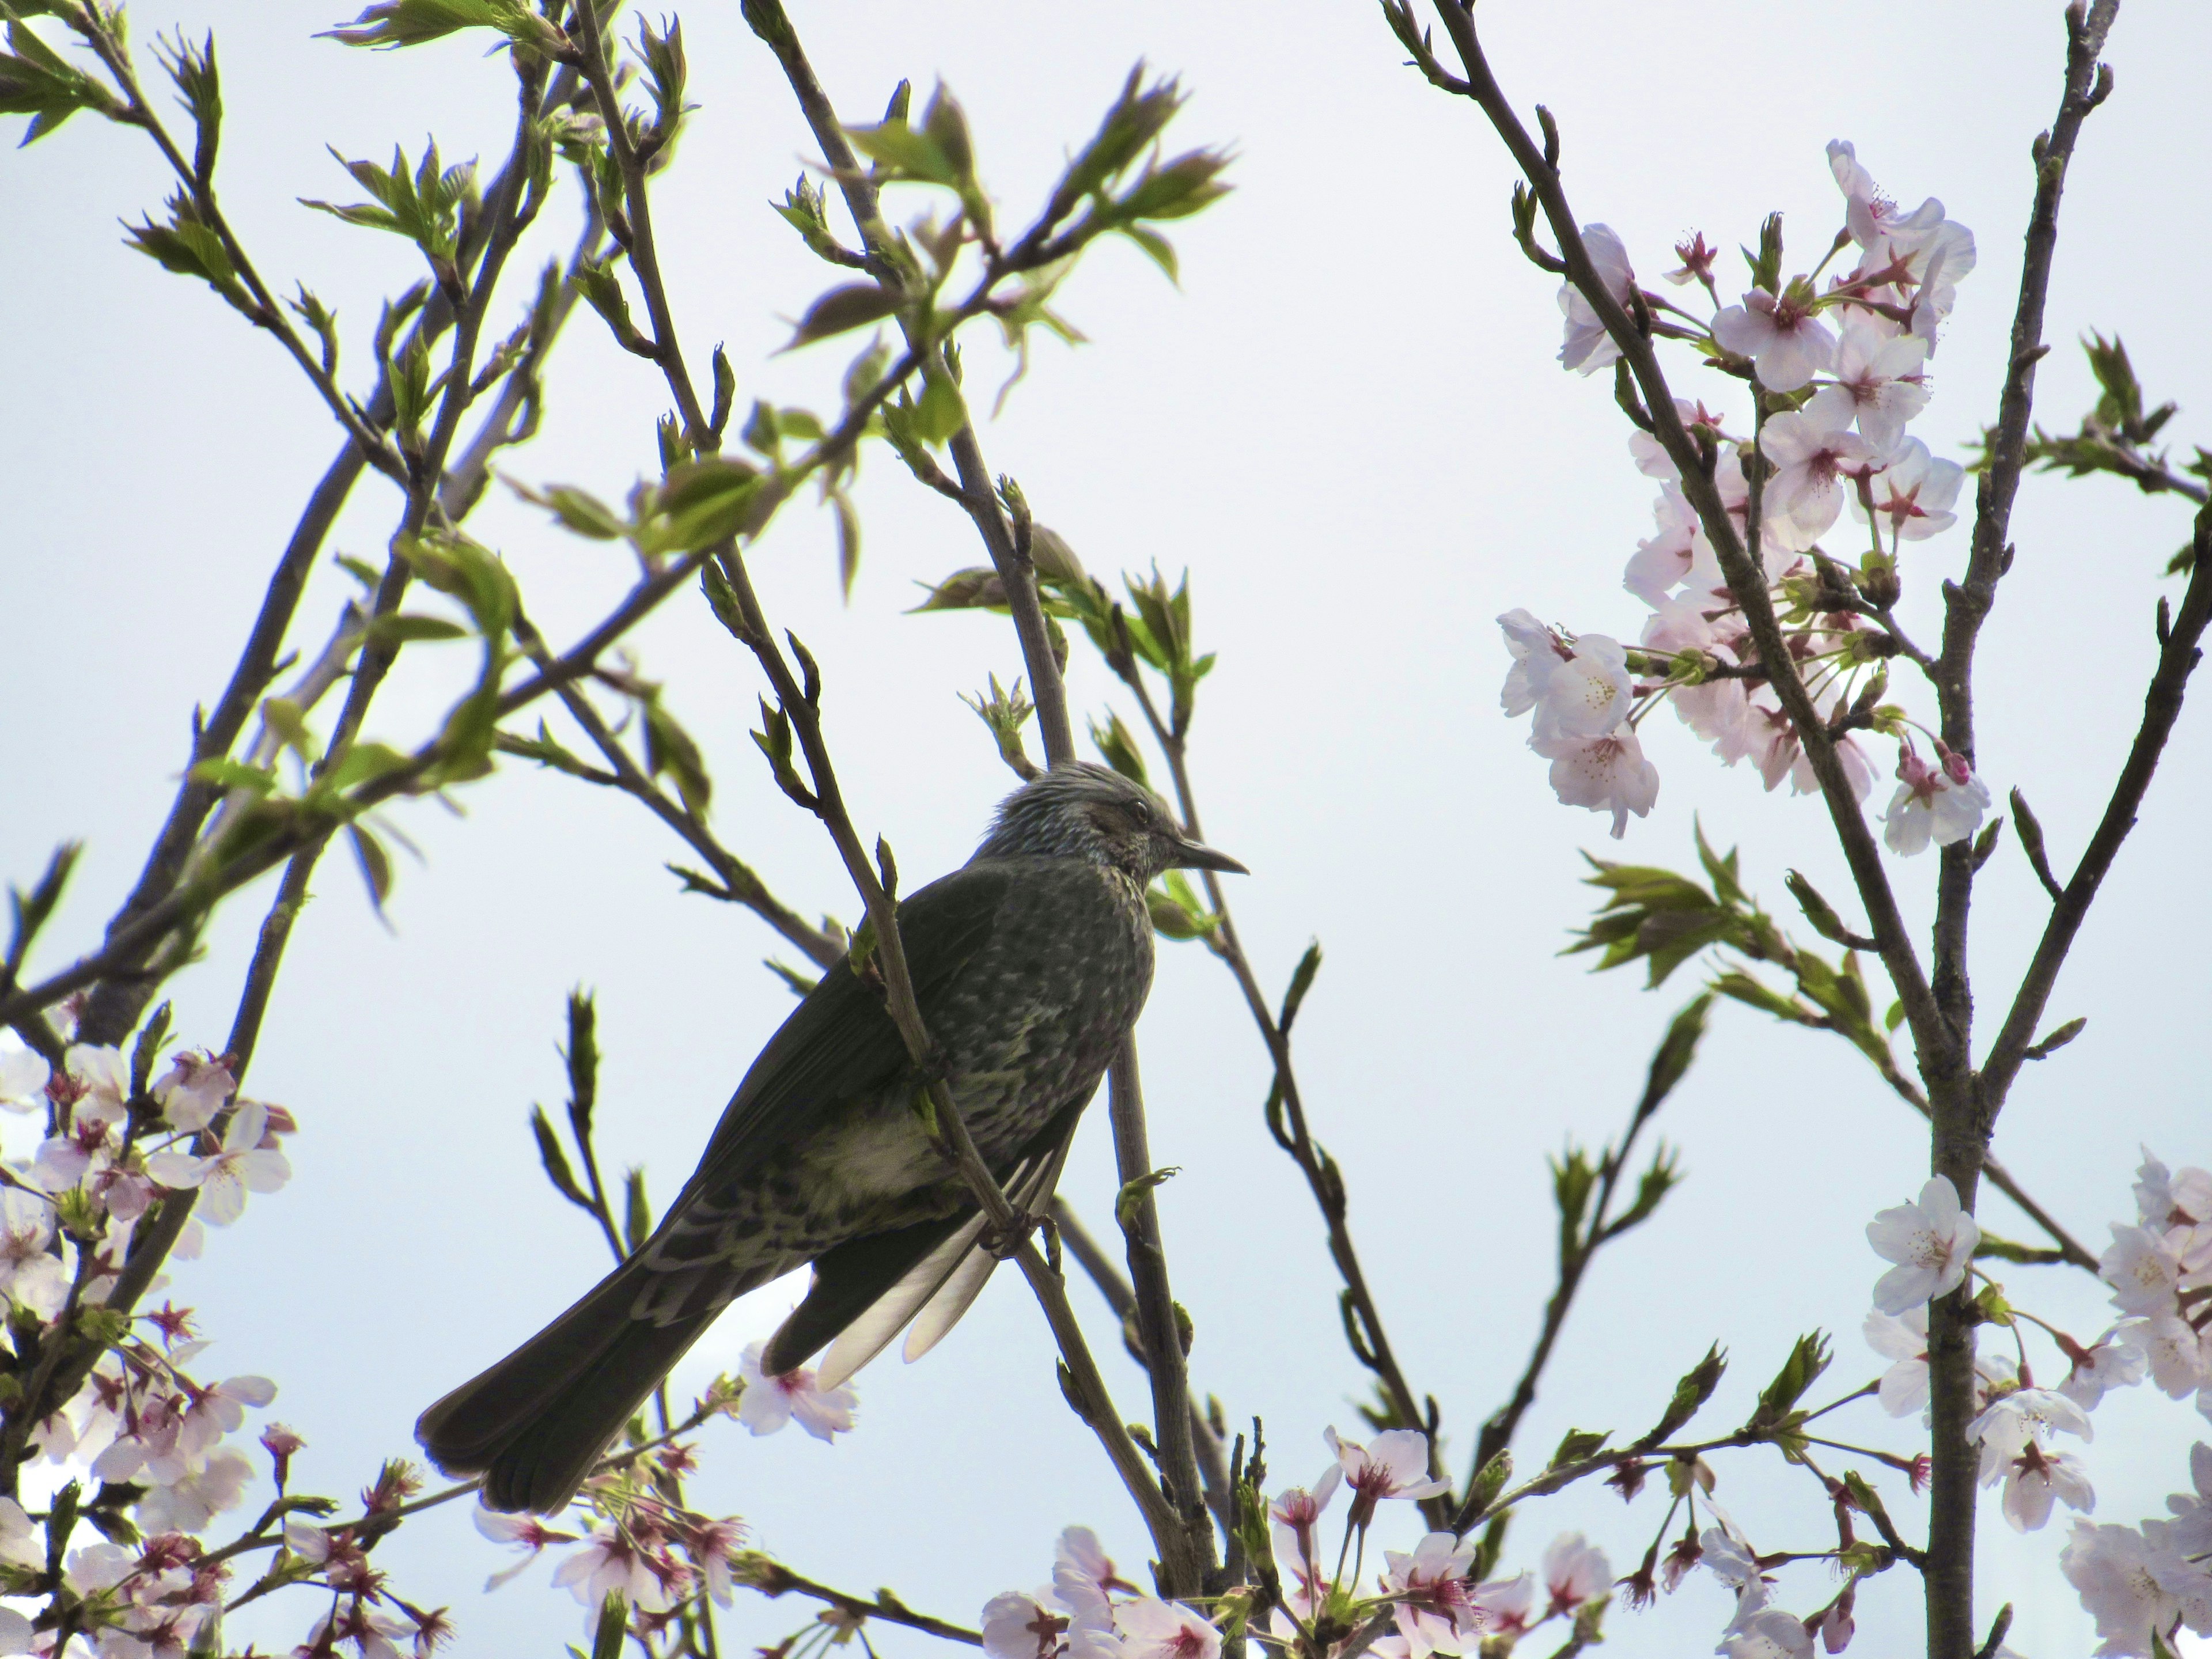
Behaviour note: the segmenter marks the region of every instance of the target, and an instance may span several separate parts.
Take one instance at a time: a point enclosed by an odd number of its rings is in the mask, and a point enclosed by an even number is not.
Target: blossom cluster
[[[1626,246],[1607,226],[1585,226],[1582,239],[1601,282],[1624,307],[1655,317],[1656,334],[1692,342],[1718,371],[1751,382],[1757,414],[1750,437],[1731,434],[1705,405],[1677,399],[1674,413],[1711,463],[1710,477],[1739,543],[1757,560],[1793,664],[1835,746],[1847,785],[1862,801],[1872,792],[1876,768],[1856,731],[1895,739],[1899,785],[1883,815],[1887,845],[1905,855],[1971,836],[1990,805],[1990,793],[1966,760],[1882,699],[1888,659],[1910,648],[1892,617],[1900,548],[1950,528],[1964,471],[1905,429],[1930,398],[1926,364],[1975,258],[1974,238],[1931,198],[1908,214],[1881,194],[1847,143],[1829,145],[1830,167],[1845,198],[1844,226],[1814,271],[1782,282],[1778,222],[1741,302],[1726,306],[1702,234],[1679,246],[1670,283],[1702,288],[1712,307],[1703,318],[1638,285]],[[1517,609],[1498,618],[1514,661],[1501,697],[1508,715],[1534,714],[1529,746],[1552,763],[1550,781],[1562,802],[1612,814],[1613,836],[1656,805],[1660,777],[1640,743],[1641,721],[1663,701],[1727,766],[1748,759],[1771,792],[1787,779],[1799,794],[1819,788],[1799,732],[1772,688],[1744,612],[1672,457],[1647,428],[1630,440],[1638,469],[1660,483],[1655,530],[1628,562],[1623,585],[1650,609],[1635,648],[1608,635],[1567,633]],[[1619,360],[1620,350],[1585,295],[1570,281],[1559,291],[1566,321],[1561,363],[1586,374]],[[1849,565],[1823,547],[1850,506],[1867,550]],[[1856,261],[1820,288],[1821,274],[1849,247]]]
[[[97,1488],[75,1511],[97,1534],[58,1562],[68,1637],[11,1607],[0,1607],[0,1653],[95,1654],[101,1659],[138,1659],[221,1648],[220,1624],[237,1556],[248,1550],[273,1553],[262,1587],[305,1582],[331,1592],[330,1603],[296,1652],[311,1659],[334,1659],[342,1645],[363,1659],[422,1658],[449,1632],[445,1617],[399,1599],[366,1552],[420,1486],[407,1465],[392,1463],[362,1495],[363,1516],[351,1523],[325,1528],[296,1511],[335,1508],[325,1500],[286,1498],[291,1461],[306,1443],[283,1424],[266,1423],[257,1438],[279,1501],[252,1527],[221,1548],[205,1538],[219,1517],[238,1510],[262,1474],[258,1460],[234,1440],[277,1391],[270,1378],[246,1374],[210,1381],[198,1369],[209,1345],[174,1302],[129,1316],[105,1309],[140,1231],[164,1201],[191,1194],[194,1209],[168,1254],[188,1258],[200,1253],[203,1221],[224,1227],[240,1218],[250,1194],[279,1191],[292,1174],[283,1141],[297,1126],[285,1108],[239,1097],[229,1060],[204,1052],[180,1051],[154,1077],[151,1041],[130,1055],[114,1046],[71,1043],[57,1068],[26,1048],[0,1047],[0,1109],[45,1120],[34,1150],[0,1164],[0,1282],[16,1340],[53,1341],[62,1322],[110,1334],[76,1397],[30,1427],[27,1446],[37,1458]],[[19,1595],[46,1592],[47,1545],[19,1505],[0,1502],[0,1587]],[[63,1038],[73,1035],[74,1009],[63,1007]]]
[[[2136,1220],[2117,1224],[2099,1268],[2120,1319],[2087,1343],[2016,1307],[2003,1310],[2016,1340],[2016,1363],[1987,1352],[1977,1356],[1978,1412],[1967,1431],[1979,1449],[1981,1484],[2003,1486],[2000,1509],[2015,1531],[2045,1527],[2057,1504],[2079,1512],[2059,1564],[2097,1622],[2100,1656],[2148,1656],[2180,1626],[2212,1635],[2212,1447],[2199,1443],[2191,1455],[2191,1491],[2168,1498],[2171,1517],[2132,1528],[2090,1522],[2096,1497],[2080,1455],[2054,1447],[2057,1436],[2094,1441],[2093,1413],[2110,1391],[2149,1380],[2173,1399],[2189,1398],[2212,1418],[2212,1172],[2190,1167],[2174,1172],[2147,1152],[2135,1188]],[[1894,1417],[1924,1412],[1929,1401],[1927,1302],[1957,1290],[1971,1271],[1979,1231],[1947,1179],[1935,1177],[1915,1202],[1881,1212],[1868,1229],[1870,1243],[1894,1266],[1878,1281],[1864,1332],[1870,1345],[1892,1363],[1877,1384],[1881,1404]],[[2021,1332],[2032,1323],[2057,1347],[2066,1370],[2054,1388],[2037,1387]]]
[[[634,1632],[647,1646],[675,1627],[702,1596],[726,1607],[738,1583],[772,1586],[777,1571],[767,1558],[744,1548],[748,1530],[736,1516],[713,1517],[689,1509],[681,1500],[683,1478],[696,1468],[695,1454],[678,1430],[613,1459],[585,1482],[574,1504],[574,1531],[537,1516],[501,1513],[479,1506],[474,1520],[482,1534],[519,1550],[519,1559],[489,1577],[485,1588],[495,1590],[529,1569],[549,1549],[557,1552],[550,1583],[570,1592],[583,1607],[587,1636],[594,1631],[609,1596],[620,1596]],[[715,1416],[729,1415],[756,1436],[772,1434],[794,1423],[825,1443],[855,1426],[858,1395],[849,1383],[824,1389],[811,1368],[774,1376],[762,1371],[763,1343],[746,1347],[738,1379],[718,1379],[688,1420],[691,1427]]]
[[[1525,1633],[1555,1620],[1595,1633],[1614,1581],[1606,1554],[1574,1532],[1553,1540],[1535,1571],[1478,1581],[1479,1539],[1438,1531],[1422,1535],[1411,1551],[1387,1550],[1370,1590],[1360,1586],[1367,1535],[1384,1503],[1418,1501],[1448,1490],[1448,1483],[1430,1477],[1427,1437],[1415,1431],[1384,1431],[1368,1443],[1345,1440],[1331,1429],[1324,1437],[1333,1459],[1310,1486],[1281,1490],[1267,1505],[1279,1598],[1273,1607],[1255,1607],[1249,1590],[1224,1600],[1212,1613],[1143,1594],[1123,1577],[1091,1530],[1072,1526],[1058,1540],[1051,1584],[996,1596],[983,1609],[982,1632],[988,1659],[1218,1659],[1225,1630],[1286,1652],[1328,1652],[1354,1642],[1388,1659],[1502,1652]],[[1341,1536],[1332,1550],[1322,1539],[1322,1521],[1344,1493]],[[1361,1629],[1379,1619],[1385,1630]]]

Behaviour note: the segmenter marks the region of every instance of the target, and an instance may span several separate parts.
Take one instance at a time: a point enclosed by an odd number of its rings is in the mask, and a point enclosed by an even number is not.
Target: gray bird
[[[996,1261],[981,1242],[986,1218],[924,1133],[912,1108],[919,1077],[879,995],[842,960],[830,969],[763,1048],[739,1085],[690,1178],[646,1244],[533,1339],[423,1412],[416,1433],[432,1460],[450,1475],[483,1474],[483,1500],[495,1510],[550,1512],[562,1505],[648,1395],[731,1300],[804,1264],[815,1269],[808,1293],[766,1346],[764,1374],[791,1371],[835,1340],[822,1369],[824,1386],[849,1376],[912,1322],[906,1358],[924,1352],[966,1311]],[[1154,958],[1146,890],[1164,869],[1178,866],[1243,872],[1237,861],[1187,837],[1159,797],[1105,767],[1068,763],[1040,775],[1004,801],[990,832],[968,864],[900,902],[898,922],[920,1008],[975,1146],[1017,1205],[1034,1213],[1050,1195],[1077,1120],[1146,1000]]]

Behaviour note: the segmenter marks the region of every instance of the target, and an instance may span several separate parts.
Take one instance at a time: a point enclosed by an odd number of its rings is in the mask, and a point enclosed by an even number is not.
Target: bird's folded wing
[[[771,1340],[763,1368],[784,1370],[796,1366],[834,1337],[836,1341],[820,1367],[818,1386],[833,1387],[871,1361],[920,1313],[927,1340],[909,1340],[906,1356],[911,1360],[935,1344],[968,1310],[997,1261],[981,1242],[988,1219],[979,1212],[854,1240],[817,1260],[807,1296]],[[1050,1202],[1080,1109],[1062,1113],[1000,1176],[1017,1210],[1039,1215]]]
[[[669,1210],[647,1254],[653,1264],[689,1265],[677,1238],[714,1221],[702,1212],[717,1209],[716,1195],[741,1184],[765,1159],[816,1122],[825,1109],[874,1095],[893,1085],[910,1065],[903,1042],[876,990],[859,981],[845,958],[829,969],[764,1048],[737,1089],[690,1181]],[[900,934],[919,1003],[926,1016],[989,942],[1011,880],[1004,867],[968,866],[921,889],[899,906]]]

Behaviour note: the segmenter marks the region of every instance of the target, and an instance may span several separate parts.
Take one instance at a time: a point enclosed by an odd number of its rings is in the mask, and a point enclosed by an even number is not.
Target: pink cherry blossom
[[[139,1525],[147,1531],[196,1534],[204,1529],[213,1516],[239,1506],[254,1472],[248,1457],[234,1448],[220,1447],[210,1454],[204,1467],[167,1484],[155,1486],[136,1507]]]
[[[2186,1616],[2199,1634],[2212,1627],[2212,1579],[2175,1550],[2154,1545],[2136,1529],[2078,1520],[2060,1556],[2060,1568],[2095,1621],[2099,1656],[2148,1655],[2153,1632],[2167,1638]]]
[[[1380,1501],[1393,1498],[1416,1500],[1449,1491],[1449,1482],[1428,1477],[1428,1440],[1425,1433],[1411,1430],[1389,1430],[1378,1434],[1370,1446],[1342,1439],[1333,1427],[1325,1431],[1324,1440],[1338,1460],[1345,1481],[1352,1494],[1350,1525],[1364,1528]]]
[[[1925,444],[1917,438],[1906,437],[1892,451],[1888,466],[1871,480],[1874,519],[1889,531],[1893,541],[1921,540],[1937,535],[1956,523],[1955,504],[1966,474],[1958,463],[1934,458]],[[1850,498],[1854,515],[1863,520],[1868,516],[1855,491]]]
[[[815,1371],[805,1367],[776,1376],[764,1376],[760,1368],[765,1345],[756,1341],[744,1351],[740,1372],[746,1384],[735,1415],[756,1437],[775,1432],[794,1419],[810,1434],[826,1442],[854,1427],[858,1395],[849,1383],[825,1390],[818,1387]]]
[[[1897,1264],[1876,1283],[1874,1303],[1881,1312],[1897,1316],[1956,1289],[1963,1282],[1981,1235],[1975,1220],[1962,1210],[1949,1179],[1938,1175],[1925,1183],[1917,1201],[1883,1210],[1867,1228],[1868,1239],[1878,1255]]]
[[[1498,621],[1515,662],[1501,694],[1501,704],[1510,717],[1534,709],[1532,746],[1564,738],[1594,737],[1612,732],[1626,717],[1632,699],[1632,684],[1625,665],[1625,650],[1615,639],[1598,635],[1583,635],[1569,644],[1523,609],[1503,614]]]
[[[127,1115],[127,1103],[131,1093],[129,1062],[115,1046],[76,1044],[68,1049],[64,1057],[65,1070],[85,1091],[73,1110],[80,1115],[88,1111],[108,1122],[119,1121]]]
[[[1725,1659],[1799,1659],[1814,1652],[1814,1639],[1802,1619],[1780,1608],[1765,1607],[1753,1613],[1723,1642],[1717,1650]]]
[[[1901,1316],[1892,1316],[1875,1310],[1869,1314],[1862,1327],[1869,1347],[1893,1362],[1880,1380],[1877,1398],[1886,1412],[1893,1417],[1905,1417],[1926,1407],[1929,1396],[1927,1308],[1923,1302],[1907,1309]]]
[[[54,1229],[54,1207],[43,1198],[11,1188],[0,1194],[0,1295],[49,1319],[58,1313],[68,1295],[68,1278],[58,1259],[49,1252]]]
[[[1559,357],[1564,368],[1588,374],[1618,360],[1620,353],[1594,309],[1571,282],[1563,283],[1559,294],[1559,305],[1566,319],[1564,341]],[[1634,276],[1624,246],[1616,234],[1601,222],[1583,226],[1581,237],[1596,274],[1607,289],[1626,307],[1634,288]]]
[[[1066,1632],[1070,1622],[1063,1613],[1045,1606],[1036,1597],[1021,1592],[1009,1592],[993,1598],[984,1607],[981,1622],[982,1650],[988,1659],[1058,1659],[1067,1652]]]
[[[1524,1571],[1509,1580],[1488,1581],[1476,1587],[1471,1599],[1479,1615],[1488,1621],[1484,1629],[1512,1636],[1525,1631],[1535,1621],[1535,1582],[1533,1574]]]
[[[1761,453],[1779,469],[1765,485],[1764,501],[1769,530],[1796,549],[1809,547],[1834,524],[1842,511],[1844,480],[1879,470],[1883,459],[1872,445],[1845,425],[1837,423],[1838,408],[1817,409],[1818,398],[1804,410],[1774,416],[1766,422],[1760,440]]]
[[[1969,771],[1963,779],[1954,777],[1946,767],[1927,764],[1910,747],[1901,749],[1897,773],[1902,782],[1883,814],[1885,843],[1898,854],[1912,857],[1931,845],[1948,846],[1972,836],[1992,802],[1987,785]]]
[[[1814,314],[1809,290],[1794,283],[1780,297],[1757,289],[1745,294],[1741,304],[1723,309],[1714,321],[1714,335],[1723,347],[1740,356],[1752,358],[1761,385],[1774,392],[1792,392],[1808,386],[1816,375],[1830,371],[1835,364],[1836,335]]]
[[[1117,1623],[1125,1639],[1121,1650],[1123,1659],[1219,1659],[1220,1633],[1202,1614],[1181,1603],[1168,1603],[1147,1597],[1124,1603],[1116,1611]]]
[[[495,1541],[513,1545],[522,1552],[520,1559],[493,1574],[485,1581],[485,1591],[490,1592],[514,1577],[535,1562],[542,1551],[552,1544],[576,1542],[576,1534],[549,1528],[541,1516],[494,1511],[479,1505],[473,1514],[474,1524],[483,1535]]]
[[[1857,161],[1853,143],[1835,140],[1826,146],[1830,164],[1838,186],[1846,198],[1846,226],[1860,247],[1871,249],[1881,244],[1902,255],[1923,246],[1945,221],[1942,203],[1929,198],[1910,214],[1902,213],[1895,204],[1881,193],[1869,173]]]
[[[1905,424],[1925,408],[1930,396],[1921,369],[1927,356],[1927,342],[1908,335],[1888,338],[1863,317],[1844,323],[1836,353],[1833,383],[1823,387],[1807,407],[1821,406],[1816,417],[1841,425],[1856,421],[1860,433],[1881,454],[1893,453],[1904,438]]]
[[[196,1212],[216,1225],[228,1225],[243,1213],[247,1190],[265,1194],[279,1190],[291,1178],[290,1164],[283,1152],[261,1148],[269,1121],[269,1108],[258,1102],[240,1100],[226,1128],[219,1152],[209,1157],[197,1157],[172,1152],[157,1153],[147,1158],[147,1173],[155,1182],[173,1190],[199,1188],[202,1196]]]
[[[1553,761],[1549,781],[1562,804],[1613,814],[1612,838],[1624,838],[1628,815],[1647,816],[1656,804],[1660,781],[1656,767],[1645,759],[1636,733],[1625,728],[1606,736],[1581,738],[1559,738],[1537,750]]]
[[[2056,1499],[2082,1513],[2094,1510],[2094,1494],[2079,1459],[2031,1443],[2017,1457],[1993,1462],[1984,1450],[1982,1484],[1986,1486],[2002,1478],[2005,1485],[2001,1506],[2008,1524],[2017,1532],[2037,1530],[2047,1524]]]
[[[1489,1616],[1474,1600],[1474,1586],[1468,1576],[1480,1543],[1476,1538],[1458,1539],[1447,1531],[1427,1534],[1411,1554],[1386,1551],[1387,1569],[1382,1580],[1387,1591],[1402,1597],[1393,1608],[1398,1629],[1407,1645],[1407,1659],[1425,1659],[1433,1653],[1455,1655],[1467,1651],[1492,1624]]]
[[[554,1572],[553,1584],[567,1588],[586,1608],[598,1609],[609,1594],[623,1594],[632,1608],[650,1612],[664,1612],[674,1604],[679,1574],[670,1571],[673,1564],[653,1559],[653,1554],[618,1528],[598,1526]]]
[[[1547,1614],[1570,1613],[1584,1602],[1605,1593],[1613,1581],[1609,1561],[1602,1550],[1588,1544],[1580,1531],[1559,1534],[1547,1549],[1540,1565],[1540,1577],[1550,1600]]]
[[[226,1059],[181,1051],[173,1056],[169,1070],[153,1083],[149,1091],[162,1106],[165,1120],[175,1129],[197,1132],[210,1123],[237,1086]]]
[[[2085,1410],[2094,1409],[2109,1390],[2141,1383],[2147,1373],[2148,1360],[2138,1340],[2142,1322],[2130,1320],[2106,1331],[2094,1346],[2073,1354],[2068,1376],[2058,1384],[2058,1391]]]
[[[43,1109],[46,1103],[45,1091],[52,1073],[46,1060],[22,1045],[9,1033],[0,1042],[0,1109],[20,1114]]]

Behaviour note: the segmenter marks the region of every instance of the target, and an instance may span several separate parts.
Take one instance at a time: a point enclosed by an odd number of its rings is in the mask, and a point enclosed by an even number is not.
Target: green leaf
[[[1610,1431],[1587,1431],[1571,1428],[1563,1438],[1547,1466],[1547,1469],[1555,1469],[1582,1462],[1595,1455],[1610,1437]]]
[[[44,872],[27,895],[10,884],[9,892],[11,917],[11,933],[5,962],[10,971],[20,969],[35,938],[52,915],[60,901],[82,848],[82,842],[63,842],[52,854]]]
[[[619,1592],[610,1592],[605,1599],[600,1612],[590,1659],[621,1659],[627,1626],[627,1605],[624,1598]]]
[[[1727,1358],[1716,1342],[1700,1362],[1678,1381],[1672,1396],[1659,1422],[1637,1443],[1637,1449],[1647,1450],[1658,1446],[1689,1422],[1710,1400],[1726,1370]]]
[[[957,186],[958,172],[934,139],[911,128],[902,116],[872,127],[847,128],[847,136],[855,149],[878,163],[889,177]]]
[[[1462,1506],[1462,1514],[1472,1516],[1480,1515],[1494,1503],[1510,1482],[1513,1470],[1513,1460],[1510,1449],[1501,1449],[1485,1463],[1472,1482]]]
[[[1761,1395],[1747,1428],[1767,1431],[1781,1425],[1801,1396],[1826,1369],[1832,1357],[1826,1334],[1817,1330],[1798,1340],[1783,1368]]]
[[[966,419],[965,405],[957,387],[946,374],[933,369],[925,371],[923,396],[914,405],[912,421],[915,434],[924,444],[941,446],[961,428]]]
[[[509,486],[521,498],[551,512],[563,526],[588,538],[608,541],[619,539],[630,533],[631,526],[618,514],[592,494],[568,485],[549,485],[541,492],[509,480]]]
[[[665,773],[671,776],[688,811],[704,818],[711,801],[712,784],[697,744],[665,708],[656,695],[642,700],[647,773],[656,778]]]
[[[392,613],[373,619],[364,631],[365,641],[382,648],[395,648],[406,643],[423,641],[443,641],[471,637],[469,629],[449,619],[414,613]]]
[[[592,1206],[591,1201],[576,1180],[550,1120],[542,1107],[532,1107],[531,1126],[546,1176],[556,1189],[571,1202],[588,1211]]]
[[[1316,976],[1322,954],[1317,940],[1310,943],[1296,967],[1281,1003],[1277,1029],[1283,1035],[1287,1036]]]
[[[625,1178],[624,1233],[627,1248],[633,1255],[641,1249],[653,1232],[652,1213],[647,1194],[645,1170],[641,1167],[635,1167],[627,1171]]]
[[[1638,1122],[1655,1112],[1689,1070],[1704,1033],[1714,995],[1708,991],[1678,1012],[1650,1064],[1645,1092],[1637,1111]]]
[[[833,490],[830,495],[836,527],[841,591],[845,600],[849,604],[860,559],[860,526],[857,511],[849,496],[842,490]]]
[[[1090,732],[1095,745],[1113,769],[1145,787],[1151,787],[1145,760],[1134,738],[1116,713],[1109,710],[1104,724],[1094,718],[1090,722]]]
[[[408,765],[410,757],[382,743],[356,741],[341,751],[335,761],[325,768],[318,786],[336,792],[344,792]]]
[[[381,915],[392,887],[392,875],[389,855],[374,834],[359,824],[348,824],[347,834],[374,909]]]
[[[27,114],[34,118],[21,143],[27,146],[53,131],[80,109],[105,109],[108,100],[95,84],[62,58],[25,22],[17,19],[8,23],[7,38],[11,52],[0,55],[0,114]]]
[[[257,768],[229,757],[215,757],[196,763],[187,774],[192,779],[226,789],[246,789],[256,794],[266,794],[276,788],[276,781],[273,769]]]
[[[1853,945],[1853,937],[1833,908],[1800,872],[1791,868],[1785,875],[1785,885],[1800,907],[1810,924],[1824,937],[1838,944]]]
[[[1170,1166],[1148,1172],[1128,1182],[1119,1189],[1115,1206],[1115,1212],[1118,1223],[1126,1231],[1135,1227],[1143,1196],[1180,1173],[1180,1167]]]
[[[388,0],[368,6],[351,25],[323,32],[323,38],[332,38],[351,46],[389,48],[416,46],[469,27],[491,27],[526,43],[545,45],[557,40],[558,33],[539,25],[528,7],[519,0]]]
[[[781,349],[788,351],[885,319],[897,313],[904,302],[902,295],[872,282],[842,285],[823,294],[811,307],[796,325],[793,337]]]
[[[655,518],[647,538],[658,551],[689,553],[713,547],[738,535],[745,527],[762,480],[755,468],[732,457],[718,455],[696,458],[672,469],[653,495],[652,509]]]

